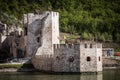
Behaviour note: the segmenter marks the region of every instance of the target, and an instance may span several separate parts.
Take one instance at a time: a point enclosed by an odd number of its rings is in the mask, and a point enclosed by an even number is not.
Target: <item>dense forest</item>
[[[60,31],[72,34],[76,34],[81,36],[81,38],[91,40],[93,39],[101,41],[118,42],[120,42],[120,28],[119,30],[120,24],[120,0],[0,0],[0,21],[4,22],[5,23],[9,26],[15,21],[20,20],[22,19],[22,15],[26,13],[39,11],[39,13],[41,13],[47,10],[51,10],[56,11],[60,13]],[[13,18],[14,17],[16,18]]]

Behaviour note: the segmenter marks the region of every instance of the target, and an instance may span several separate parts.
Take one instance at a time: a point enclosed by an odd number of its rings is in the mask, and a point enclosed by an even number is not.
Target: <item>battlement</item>
[[[59,16],[59,13],[57,12],[52,12],[52,16],[55,17]]]
[[[67,48],[73,48],[74,49],[75,48],[76,49],[80,47],[80,44],[54,44],[54,49]]]
[[[50,54],[43,54],[35,57],[41,59],[46,59],[51,58],[54,56]]]
[[[76,48],[74,49],[79,49],[80,47],[81,46],[87,49],[88,48],[102,48],[102,44],[98,43],[82,43],[78,44],[54,44],[54,49],[67,48],[74,48],[72,49]]]
[[[102,48],[102,44],[101,43],[89,42],[87,43],[80,43],[81,46],[85,46],[83,47],[87,49],[88,48]]]

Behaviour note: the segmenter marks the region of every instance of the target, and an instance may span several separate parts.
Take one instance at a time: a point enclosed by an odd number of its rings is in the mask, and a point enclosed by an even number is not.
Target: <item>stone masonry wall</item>
[[[48,67],[48,65],[46,69],[45,66],[43,68],[38,66],[42,66],[45,65],[49,64],[47,65],[51,64],[51,63],[49,59],[52,59],[45,56],[48,55],[53,55],[53,44],[59,44],[59,38],[58,40],[59,36],[59,14],[56,12],[52,12],[52,11],[50,12],[46,12],[43,14],[40,15],[45,16],[47,15],[46,19],[43,21],[42,19],[42,26],[41,24],[42,28],[42,33],[41,31],[42,37],[39,39],[41,40],[41,44],[35,52],[34,53],[33,51],[33,55],[35,53],[35,55],[33,57],[32,62],[35,66],[36,69],[48,70],[52,70],[50,69],[53,67],[49,68],[51,65]],[[43,58],[44,56],[44,59],[41,60],[41,55],[42,57]],[[30,39],[32,42],[32,40],[33,39],[28,38],[28,40]],[[36,24],[40,23],[38,22],[34,23]],[[32,49],[34,51],[33,49],[34,48],[29,48]],[[45,63],[47,64],[44,64]]]
[[[52,11],[50,12],[48,11],[44,13],[39,15],[40,14],[33,14],[31,13],[24,15],[24,24],[28,24],[27,41],[27,53],[30,55],[34,55],[32,54],[36,53],[36,55],[48,54],[52,54],[53,49],[53,45],[51,44],[55,43],[58,44],[59,42],[59,38],[58,40],[59,34],[59,14],[56,12],[52,12]],[[37,41],[39,38],[39,42]],[[34,52],[35,51],[37,52]]]
[[[53,65],[53,71],[58,72],[80,72],[80,53],[79,46],[80,48],[79,44],[73,44],[75,45],[70,44],[64,45],[66,44],[60,44],[62,45],[58,44],[57,44],[55,45],[54,46],[54,50]]]
[[[101,68],[102,70],[101,66],[102,68],[102,59],[101,61],[102,57],[102,47],[103,46],[99,45],[101,47],[97,48],[97,44],[95,43],[81,43],[80,46],[80,67],[81,65],[80,70],[82,72],[95,72],[99,71],[97,70],[102,71]],[[99,62],[99,58],[100,56],[100,60]]]
[[[45,55],[39,55],[35,56],[32,60],[32,62],[35,68],[41,71],[52,71],[52,67],[53,63],[52,65],[53,61],[53,55],[45,54],[47,55],[43,54]]]
[[[30,19],[33,20],[31,25],[29,25],[28,34],[28,54],[30,51],[30,54],[34,54],[34,56],[32,58],[32,62],[35,68],[39,70],[47,71],[62,72],[93,72],[102,71],[102,48],[101,44],[99,44],[91,42],[85,42],[78,44],[59,44],[59,14],[56,12],[45,12],[45,13],[38,16],[37,17],[37,21],[35,16]],[[40,34],[40,38],[41,42],[36,44],[36,39]],[[42,27],[42,30],[39,33],[39,31],[41,28],[39,27]],[[44,18],[47,14],[47,16],[44,20]],[[34,36],[36,35],[36,32],[38,36]],[[31,19],[34,18],[36,19]],[[37,46],[38,45],[39,45],[41,46]],[[37,49],[35,48],[37,47]]]
[[[38,63],[33,66],[39,70],[49,71],[58,72],[95,72],[102,71],[102,48],[101,44],[92,43],[82,43],[80,44],[54,44],[54,54],[50,55],[49,54],[39,55],[36,56],[36,59],[33,59],[33,62]],[[87,61],[87,57],[90,57],[90,61]],[[85,44],[87,45],[87,48],[85,48]],[[90,48],[90,45],[92,45],[92,48]]]

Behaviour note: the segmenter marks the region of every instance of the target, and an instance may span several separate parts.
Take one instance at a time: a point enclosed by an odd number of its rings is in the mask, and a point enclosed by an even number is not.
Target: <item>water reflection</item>
[[[9,72],[1,73],[0,74],[0,80],[120,80],[120,69],[115,69],[111,70],[103,70],[103,73],[102,74],[94,75],[86,75],[88,74],[84,75],[74,74],[68,74],[70,75],[66,74],[68,75],[63,74],[59,75],[61,74],[57,75],[49,74],[34,72],[26,72],[28,73],[22,72],[11,72],[7,73]]]
[[[84,75],[80,75],[78,74],[72,75],[73,74],[69,75],[68,74],[66,75],[51,75],[47,74],[49,75],[38,73],[0,73],[0,80],[102,80],[102,74],[94,75],[86,75],[88,74]]]
[[[93,74],[95,75],[82,75],[80,76],[80,80],[102,80],[102,74],[96,74],[98,75]]]
[[[120,69],[109,70],[108,68],[108,70],[104,70],[103,73],[103,80],[120,80]]]

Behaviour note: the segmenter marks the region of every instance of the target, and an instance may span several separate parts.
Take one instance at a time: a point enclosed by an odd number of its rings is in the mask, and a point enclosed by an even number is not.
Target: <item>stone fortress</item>
[[[94,73],[101,72],[102,70],[102,44],[94,42],[81,42],[78,44],[60,44],[59,41],[59,14],[58,12],[48,11],[42,14],[37,14],[29,13],[24,15],[24,28],[26,36],[25,38],[26,42],[26,51],[29,56],[32,56],[32,62],[35,68],[39,70],[45,71],[56,72],[78,72],[82,73],[87,72],[96,72]]]
[[[21,29],[12,29],[7,33],[5,32],[6,28],[4,25],[5,24],[0,23],[0,49],[3,49],[8,51],[9,55],[10,56],[14,59],[19,58],[32,58],[32,62],[35,68],[39,70],[45,71],[56,72],[93,72],[97,73],[102,71],[102,44],[94,42],[82,42],[74,44],[60,44],[59,39],[60,39],[59,34],[59,12],[47,11],[41,14],[34,14],[32,13],[24,14],[23,25],[23,30]]]

